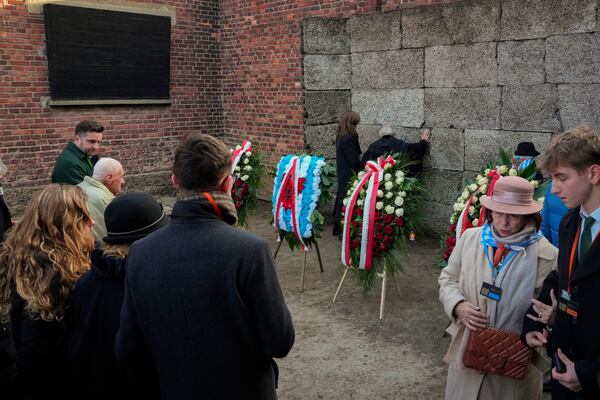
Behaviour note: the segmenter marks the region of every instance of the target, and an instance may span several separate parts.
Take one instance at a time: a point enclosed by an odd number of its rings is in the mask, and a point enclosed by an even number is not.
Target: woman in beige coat
[[[557,249],[550,244],[539,231],[541,204],[533,200],[533,187],[525,179],[517,177],[504,177],[497,181],[492,195],[480,197],[485,208],[486,222],[483,227],[468,229],[458,241],[446,267],[439,276],[440,298],[446,313],[452,322],[446,331],[453,337],[445,359],[449,366],[445,399],[450,400],[532,400],[541,398],[542,388],[542,371],[535,366],[543,364],[541,356],[535,351],[525,379],[519,380],[463,367],[463,354],[470,331],[490,327],[508,330],[520,334],[523,320],[532,300],[540,290],[544,279],[552,269],[556,268]],[[494,300],[479,293],[485,282],[501,289],[500,300]]]

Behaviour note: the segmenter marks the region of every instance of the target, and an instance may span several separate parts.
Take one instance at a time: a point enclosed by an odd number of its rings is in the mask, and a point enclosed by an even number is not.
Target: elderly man
[[[76,185],[82,181],[85,176],[92,176],[94,161],[93,156],[97,151],[102,140],[102,134],[104,127],[95,121],[91,121],[85,120],[76,125],[74,140],[69,143],[59,156],[55,165],[52,175],[52,182]]]
[[[92,228],[93,235],[96,241],[101,241],[107,234],[104,218],[104,213],[107,206],[122,189],[124,182],[124,170],[121,164],[117,160],[110,158],[101,158],[94,167],[92,177],[85,176],[82,182],[77,185],[87,194],[87,204],[95,224]]]

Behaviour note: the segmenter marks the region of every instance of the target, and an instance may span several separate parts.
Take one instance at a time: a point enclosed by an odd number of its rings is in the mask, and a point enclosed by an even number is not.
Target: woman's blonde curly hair
[[[0,251],[0,318],[5,322],[9,318],[12,300],[16,292],[24,301],[27,314],[32,318],[40,318],[46,321],[60,321],[64,318],[70,293],[76,281],[90,266],[90,254],[94,247],[94,240],[90,229],[93,222],[88,210],[84,192],[76,186],[51,184],[36,194],[27,207],[20,222],[8,233]]]

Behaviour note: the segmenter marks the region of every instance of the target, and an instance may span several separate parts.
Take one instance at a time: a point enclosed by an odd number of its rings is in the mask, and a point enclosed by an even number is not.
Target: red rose
[[[380,243],[379,246],[379,250],[382,251],[386,251],[388,250],[388,246],[384,243]]]
[[[360,208],[356,208],[354,211],[354,215],[358,216],[362,216],[363,214],[363,210]]]
[[[359,240],[352,240],[351,243],[351,249],[355,249],[359,247],[360,247],[361,243]]]
[[[393,217],[391,215],[387,214],[383,216],[383,220],[385,224],[389,224],[393,221]]]
[[[389,236],[385,235],[387,236],[384,236],[383,241],[384,243],[389,245],[390,244],[393,242],[393,237]]]
[[[383,237],[382,233],[381,232],[377,232],[375,235],[375,239],[378,241],[381,241]]]
[[[380,223],[375,223],[374,225],[374,229],[377,233],[377,231],[381,231],[383,229],[383,225],[379,224]]]
[[[382,214],[376,211],[375,214],[375,220],[377,221],[382,219]]]
[[[240,185],[241,187],[242,181],[242,180],[238,178],[238,179],[235,180],[235,186],[239,187]]]
[[[393,233],[393,228],[390,226],[385,226],[384,228],[384,232],[385,234],[389,234]]]
[[[235,204],[236,209],[239,209],[241,206],[241,202],[236,201]]]
[[[451,226],[450,224],[449,231],[451,232],[455,232],[456,230],[456,224],[452,224]]]
[[[360,224],[358,221],[354,220],[351,222],[353,227],[356,228],[358,228]]]
[[[396,219],[396,224],[398,227],[402,227],[404,226],[404,222],[405,222],[403,217],[401,216]]]

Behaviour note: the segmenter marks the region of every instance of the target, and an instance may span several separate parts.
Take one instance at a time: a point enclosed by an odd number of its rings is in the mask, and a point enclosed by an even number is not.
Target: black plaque
[[[51,100],[162,100],[169,99],[170,69],[170,34],[171,22],[169,17],[50,4],[45,4],[44,8]]]

